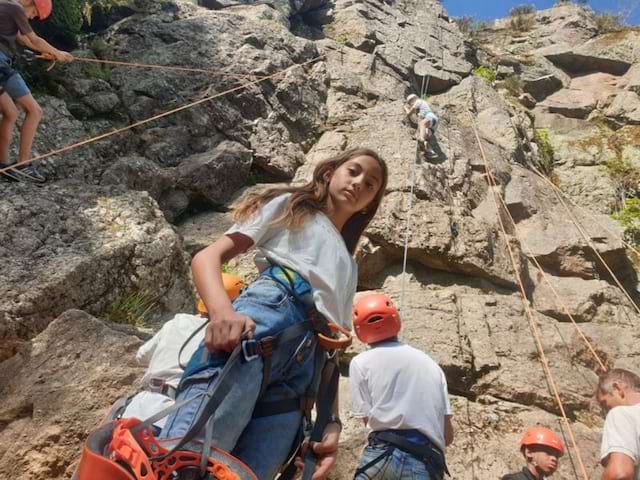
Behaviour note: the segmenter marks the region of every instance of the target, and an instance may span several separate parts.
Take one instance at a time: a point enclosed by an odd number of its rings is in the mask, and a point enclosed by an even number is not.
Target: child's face
[[[329,185],[329,194],[335,206],[352,214],[367,208],[376,196],[383,182],[383,176],[381,168],[377,160],[367,155],[351,158],[333,172]]]
[[[549,447],[536,445],[527,448],[527,456],[530,462],[534,463],[544,474],[546,476],[550,476],[557,470],[560,454],[556,450]]]
[[[28,19],[32,19],[36,18],[40,15],[39,14],[33,2],[26,2],[26,5],[23,1],[23,9]]]

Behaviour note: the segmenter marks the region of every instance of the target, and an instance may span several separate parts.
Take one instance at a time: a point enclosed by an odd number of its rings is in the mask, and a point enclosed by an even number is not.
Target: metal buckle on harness
[[[242,347],[242,351],[245,361],[248,362],[252,361],[260,357],[260,347],[258,341],[253,339],[245,340],[241,343]]]

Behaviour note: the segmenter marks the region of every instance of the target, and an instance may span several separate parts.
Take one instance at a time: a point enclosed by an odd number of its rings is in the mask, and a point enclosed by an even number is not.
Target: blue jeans
[[[424,463],[411,455],[396,448],[392,454],[373,465],[364,472],[354,476],[354,480],[440,480],[431,477],[428,472]],[[358,466],[359,469],[372,461],[385,452],[389,446],[385,443],[371,443],[365,449]]]
[[[6,81],[6,82],[3,86],[5,92],[14,100],[30,94],[31,93],[23,78],[17,71],[13,70],[13,61],[4,53],[0,51],[0,68],[7,69],[7,71],[11,70],[13,72]]]
[[[259,358],[248,362],[238,361],[228,375],[238,379],[213,415],[213,445],[232,454],[246,463],[261,480],[274,478],[281,466],[285,461],[302,426],[302,413],[298,410],[278,415],[258,418],[251,418],[258,397],[263,375],[263,361]],[[305,320],[304,310],[283,286],[270,278],[262,276],[245,289],[233,304],[236,311],[252,318],[256,324],[255,338],[259,339],[277,333],[294,324]],[[271,370],[268,386],[260,401],[272,401],[302,397],[314,376],[314,354],[316,343],[314,332],[308,332],[298,338],[278,346],[271,359]],[[202,343],[190,360],[180,385],[177,401],[192,397],[213,387],[229,355],[207,355]],[[198,417],[204,400],[200,399],[189,403],[169,417],[161,435],[165,438],[182,437]]]

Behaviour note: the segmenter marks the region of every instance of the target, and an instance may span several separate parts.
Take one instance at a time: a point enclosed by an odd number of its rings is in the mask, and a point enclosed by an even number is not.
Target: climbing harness
[[[210,478],[221,480],[258,480],[249,468],[230,454],[212,447],[213,424],[211,420],[214,413],[238,379],[229,374],[238,362],[250,362],[260,358],[263,363],[263,373],[259,396],[253,412],[253,418],[271,416],[294,411],[303,411],[305,432],[311,441],[321,442],[325,426],[330,423],[332,408],[336,398],[339,374],[334,348],[346,348],[352,341],[347,329],[331,325],[315,308],[313,304],[305,304],[295,291],[295,272],[273,264],[266,274],[275,281],[283,285],[301,308],[305,309],[307,319],[288,327],[276,334],[259,339],[245,339],[233,350],[216,380],[207,391],[178,402],[142,421],[135,419],[117,419],[124,409],[122,404],[113,410],[112,417],[87,438],[75,480],[168,480]],[[303,396],[275,401],[260,401],[269,384],[272,354],[284,343],[303,338],[311,332],[319,339],[315,349],[313,379]],[[200,400],[203,406],[189,429],[181,439],[155,439],[153,424],[195,400]],[[303,480],[309,480],[313,473],[317,459],[310,449],[305,454]],[[282,479],[292,479],[296,469],[291,462],[283,468]],[[317,404],[315,425],[312,421],[312,408]],[[204,430],[205,434],[202,443],[194,440]],[[282,283],[280,272],[289,282]],[[334,338],[337,332],[343,334],[343,338]],[[294,450],[300,448],[296,443]]]
[[[397,449],[409,454],[415,458],[423,462],[429,474],[429,478],[436,480],[441,480],[445,473],[450,476],[446,462],[444,453],[424,435],[420,435],[423,440],[422,444],[415,443],[402,436],[399,431],[389,430],[383,431],[374,431],[369,434],[369,445],[376,445],[383,444],[387,446],[382,453],[366,464],[356,470],[354,477],[364,474],[371,468],[382,461],[386,461],[393,453]]]

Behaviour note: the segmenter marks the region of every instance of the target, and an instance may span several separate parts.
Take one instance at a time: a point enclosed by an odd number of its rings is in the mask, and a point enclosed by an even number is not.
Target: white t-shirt
[[[123,413],[123,417],[133,417],[143,420],[174,404],[174,399],[155,391],[150,382],[155,379],[169,384],[175,388],[181,379],[183,371],[180,367],[178,357],[180,349],[189,336],[206,321],[204,318],[187,314],[177,314],[173,319],[165,323],[161,329],[149,340],[140,347],[136,355],[137,363],[148,366],[141,383],[143,390],[133,397]],[[191,339],[182,352],[182,362],[186,364],[204,337],[205,329],[203,328]],[[154,424],[162,428],[166,420],[165,417]]]
[[[601,461],[605,460],[608,455],[612,453],[620,453],[630,457],[633,461],[636,467],[634,478],[636,480],[640,480],[640,468],[638,468],[640,457],[640,404],[629,406],[619,406],[612,409],[607,415],[604,426],[601,448]]]
[[[279,225],[274,225],[270,222],[278,217],[290,194],[283,194],[266,203],[252,218],[245,222],[233,225],[225,234],[240,233],[252,239],[259,252],[256,258],[256,263],[261,270],[267,266],[264,259],[276,264],[293,269],[310,283],[313,289],[313,297],[316,308],[331,321],[351,329],[352,305],[357,283],[357,266],[341,235],[326,215],[320,212],[308,217],[301,229],[289,229]]]
[[[423,352],[401,342],[386,342],[354,357],[350,364],[350,377],[352,397],[352,410],[355,417],[368,417],[368,426],[372,431],[408,429],[419,430],[444,451],[445,447],[444,430],[444,417],[452,415],[444,372],[433,359]]]

